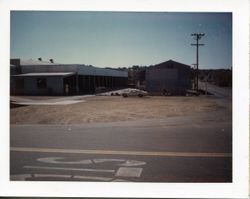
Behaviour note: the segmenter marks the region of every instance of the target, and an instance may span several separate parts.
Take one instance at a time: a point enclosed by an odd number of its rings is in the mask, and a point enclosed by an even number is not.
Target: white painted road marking
[[[10,175],[10,180],[14,180],[23,181],[27,179],[27,178],[31,178],[32,177],[31,174],[19,174],[15,175]]]
[[[88,180],[104,181],[124,181],[126,180],[118,179],[116,180],[116,179],[105,177],[88,176],[84,176],[76,175],[77,176],[68,175],[50,174],[18,174],[16,175],[12,175],[10,176],[10,180],[15,180],[24,181],[28,179],[29,178],[61,178],[81,180],[81,179]]]
[[[59,164],[88,164],[97,163],[114,162],[123,162],[125,163],[117,164],[119,166],[129,166],[127,167],[135,166],[139,166],[144,165],[147,163],[145,162],[133,160],[117,159],[93,159],[93,161],[89,159],[84,160],[72,161],[58,161],[56,160],[61,160],[65,158],[63,157],[45,157],[43,158],[38,158],[37,161],[46,163]]]
[[[51,178],[49,177],[56,178],[70,178],[73,176],[69,175],[65,175],[53,174],[34,174],[32,175],[36,178],[45,178],[43,177],[47,178],[45,177]]]
[[[91,180],[106,181],[112,181],[113,178],[104,177],[90,176],[75,176],[72,178],[77,179],[82,180],[80,179],[84,180],[82,179],[87,180]]]
[[[46,157],[44,158],[38,158],[37,161],[53,164],[96,164],[108,162],[117,163],[117,162],[121,163],[122,161],[122,164],[117,164],[118,166],[122,165],[130,167],[120,167],[116,173],[115,176],[124,177],[140,177],[143,169],[142,168],[138,168],[132,167],[130,166],[140,165],[144,165],[147,163],[143,162],[131,160],[117,159],[93,159],[93,161],[89,159],[85,160],[71,161],[67,162],[63,161],[58,161],[56,160],[66,159],[63,157]],[[54,170],[74,171],[93,172],[104,172],[115,173],[115,170],[98,169],[82,168],[78,168],[56,167],[40,166],[36,166],[28,165],[30,166],[25,166],[22,168],[27,169],[33,169]],[[113,178],[102,177],[96,176],[78,176],[80,175],[74,176],[74,177],[70,175],[50,174],[38,174],[34,175],[32,174],[32,178],[50,177],[51,178],[72,178],[80,180],[84,179],[87,180],[108,181],[114,180],[113,179]],[[28,177],[31,177],[29,176],[17,176],[17,178],[22,178],[19,180],[24,180]],[[124,181],[123,179],[115,179],[117,180]]]
[[[115,175],[115,176],[124,177],[140,177],[143,169],[141,168],[134,168],[120,167]]]
[[[111,182],[133,182],[131,181],[121,179],[116,179]]]
[[[139,166],[147,164],[145,163],[147,162],[132,160],[116,159],[93,159],[93,162],[96,163],[114,162],[123,162],[125,163],[117,164],[119,166],[125,166],[129,167],[134,166]]]
[[[88,159],[87,160],[73,161],[58,161],[56,160],[61,160],[65,158],[62,157],[47,157],[43,158],[39,158],[36,160],[42,162],[46,163],[61,164],[92,164],[92,161]]]
[[[22,168],[29,169],[38,169],[53,170],[60,170],[75,171],[80,171],[95,172],[102,172],[113,173],[116,171],[114,170],[97,169],[88,169],[76,168],[72,168],[56,167],[52,167],[36,166],[25,166]]]
[[[28,152],[33,152],[52,153],[61,153],[80,154],[92,154],[111,155],[129,155],[148,156],[155,156],[184,157],[221,157],[225,158],[226,157],[231,158],[233,154],[229,153],[206,153],[186,152],[156,152],[136,151],[124,151],[104,150],[89,150],[69,149],[65,149],[45,148],[36,148],[16,147],[11,147],[10,149],[11,151]]]

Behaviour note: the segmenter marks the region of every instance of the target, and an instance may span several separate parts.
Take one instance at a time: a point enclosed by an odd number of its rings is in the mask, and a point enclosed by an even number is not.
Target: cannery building
[[[55,63],[52,59],[49,61],[44,61],[40,58],[37,60],[29,59],[31,60],[13,59],[10,60],[11,68],[11,73],[10,84],[11,94],[22,95],[57,95],[80,94],[94,93],[99,88],[103,88],[108,90],[120,88],[123,88],[127,86],[128,76],[127,72],[114,69],[99,68],[82,64],[59,64]]]

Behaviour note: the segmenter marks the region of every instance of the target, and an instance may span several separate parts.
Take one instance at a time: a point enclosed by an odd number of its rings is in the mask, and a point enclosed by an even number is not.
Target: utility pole
[[[190,35],[193,36],[196,41],[196,43],[195,44],[191,44],[192,46],[196,46],[196,65],[195,63],[196,67],[195,73],[194,86],[194,90],[195,88],[198,92],[198,81],[199,65],[199,46],[204,46],[204,44],[200,44],[199,41],[205,34],[203,33],[194,33]]]
[[[196,68],[197,64],[196,63],[194,64],[190,64],[193,65],[194,69]]]
[[[195,63],[196,64],[191,64],[193,65],[192,72],[192,77],[194,81],[193,80],[192,88],[195,89],[196,89],[196,72],[197,64]]]

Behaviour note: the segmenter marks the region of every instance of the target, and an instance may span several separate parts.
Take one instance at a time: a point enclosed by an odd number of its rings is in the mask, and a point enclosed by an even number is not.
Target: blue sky
[[[196,63],[196,51],[195,47],[190,45],[196,41],[191,37],[191,33],[201,32],[206,34],[200,41],[206,45],[200,48],[200,68],[231,68],[232,64],[232,17],[231,13],[180,13],[162,12],[160,13],[152,12],[70,12],[54,11],[52,12],[42,11],[11,11],[11,58],[36,59],[41,56],[45,61],[52,58],[58,63],[70,63],[89,64],[100,67],[128,67],[134,65],[151,65],[163,62],[170,59],[189,65]]]

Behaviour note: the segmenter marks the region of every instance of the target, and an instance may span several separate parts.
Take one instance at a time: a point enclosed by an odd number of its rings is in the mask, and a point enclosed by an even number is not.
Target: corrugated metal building
[[[127,86],[127,82],[128,76],[127,72],[113,69],[97,68],[97,67],[82,65],[84,64],[59,64],[51,62],[33,60],[31,59],[29,60],[11,59],[11,93],[14,94],[37,95],[56,95],[75,94],[79,94],[94,93],[97,88],[104,87],[108,89],[122,88]]]
[[[191,89],[192,87],[191,74],[191,67],[187,65],[173,61],[174,60],[170,60],[165,62],[164,62],[150,67],[146,69],[146,75],[145,73],[146,83],[146,89],[149,93],[154,94],[159,94],[163,93],[168,94],[179,95],[184,94],[187,89]]]

